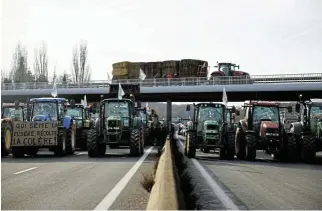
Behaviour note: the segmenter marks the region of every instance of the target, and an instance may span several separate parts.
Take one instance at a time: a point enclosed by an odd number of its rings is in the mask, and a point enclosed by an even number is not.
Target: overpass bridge
[[[322,89],[322,73],[309,73],[307,74],[262,75],[253,76],[249,79],[237,77],[220,77],[220,79],[195,78],[147,79],[143,81],[137,80],[123,80],[103,81],[93,81],[86,83],[78,84],[72,83],[60,84],[56,84],[59,96],[79,100],[86,94],[89,101],[98,101],[102,94],[108,97],[112,95],[109,89],[110,84],[140,84],[140,93],[135,96],[142,101],[157,102],[165,102],[169,100],[173,102],[204,101],[221,101],[223,87],[225,87],[230,102],[237,101],[243,101],[246,99],[250,99],[295,101],[300,93],[314,98],[321,97]],[[36,97],[49,96],[52,90],[53,84],[49,83],[21,83],[19,84],[2,84],[1,89],[1,96],[3,101],[25,100],[27,96],[32,97]]]

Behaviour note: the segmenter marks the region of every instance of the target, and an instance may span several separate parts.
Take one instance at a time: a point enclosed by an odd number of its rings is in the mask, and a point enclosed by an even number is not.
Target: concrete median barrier
[[[179,178],[177,173],[175,164],[173,160],[173,154],[171,149],[171,145],[174,144],[168,136],[165,143],[162,154],[159,160],[158,166],[155,177],[155,182],[152,188],[146,210],[176,210],[185,209],[184,204],[182,198],[182,194],[181,192]]]

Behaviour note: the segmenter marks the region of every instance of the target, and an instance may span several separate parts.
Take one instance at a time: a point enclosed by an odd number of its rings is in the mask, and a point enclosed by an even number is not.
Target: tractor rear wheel
[[[88,130],[86,129],[81,129],[80,145],[80,149],[83,150],[87,150],[87,136]]]
[[[244,160],[246,156],[245,147],[245,137],[241,129],[237,129],[235,139],[235,152],[238,160],[239,159]]]
[[[89,131],[88,129],[87,140],[87,146],[88,156],[91,157],[100,157],[105,155],[106,149],[106,145],[104,144],[100,144],[99,141],[99,137],[97,133],[96,129],[90,129]]]
[[[72,154],[70,155],[74,154],[75,150],[76,136],[76,129],[72,122],[70,126],[70,127],[66,132],[67,137],[66,140],[66,150],[67,154]]]
[[[141,146],[140,139],[140,131],[137,129],[133,129],[131,133],[130,140],[130,155],[133,156],[140,156],[140,144]]]
[[[64,156],[66,153],[66,135],[67,137],[66,130],[63,128],[62,128],[58,130],[57,145],[54,150],[54,154],[57,156]]]
[[[302,138],[302,143],[301,156],[302,160],[306,163],[313,163],[315,161],[316,153],[316,145],[315,138],[310,135],[303,135]]]
[[[255,160],[256,158],[256,138],[254,134],[250,133],[248,135],[247,133],[245,137],[246,141],[246,145],[245,147],[246,155],[246,159],[249,160]]]
[[[12,129],[10,125],[11,124],[5,123],[4,122],[1,126],[1,145],[2,143],[1,150],[1,156],[3,157],[8,156],[11,152],[12,148],[11,150],[12,133]]]
[[[16,158],[20,158],[24,157],[25,154],[24,147],[12,147],[12,156]]]
[[[196,147],[195,145],[197,140],[197,136],[195,131],[189,131],[187,134],[186,143],[185,152],[186,150],[187,157],[191,158],[195,158],[196,152]]]

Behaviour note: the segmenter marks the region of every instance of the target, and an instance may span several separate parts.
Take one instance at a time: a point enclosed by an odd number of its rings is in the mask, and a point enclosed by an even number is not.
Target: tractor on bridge
[[[193,119],[187,126],[187,130],[185,150],[184,154],[190,158],[195,157],[196,149],[199,148],[205,153],[209,153],[209,150],[213,150],[219,147],[220,153],[220,159],[234,159],[234,133],[228,131],[228,124],[226,121],[226,108],[224,104],[218,103],[200,103],[198,104],[194,104],[194,114]],[[186,111],[190,111],[190,105],[187,105]]]
[[[80,149],[83,150],[87,150],[87,134],[89,129],[93,127],[95,121],[90,118],[89,108],[85,108],[83,104],[76,104],[74,100],[71,100],[69,105],[67,105],[67,109],[66,114],[67,116],[71,116],[74,120],[76,124],[76,143],[75,147]]]
[[[299,97],[299,101],[296,105],[296,112],[300,114],[300,122],[296,122],[291,124],[290,130],[295,136],[300,150],[300,155],[301,159],[305,162],[310,163],[314,162],[316,156],[316,152],[322,151],[322,99],[316,99],[304,100],[301,94]],[[301,111],[301,104],[303,109]]]
[[[249,73],[241,71],[236,70],[239,69],[239,65],[238,65],[231,63],[221,63],[217,62],[217,65],[214,67],[218,68],[217,70],[211,73],[211,80],[213,80],[220,84],[222,82],[225,84],[229,79],[226,77],[230,76],[234,77],[229,81],[229,83],[234,84],[249,84],[253,83],[250,77]]]
[[[100,102],[99,117],[96,121],[95,128],[90,129],[88,132],[87,144],[88,156],[91,157],[100,157],[105,155],[106,149],[106,145],[110,145],[110,148],[114,148],[118,146],[130,146],[130,155],[135,156],[140,156],[144,154],[144,134],[142,129],[143,125],[143,120],[139,115],[136,109],[135,104],[131,99],[125,98],[120,100],[117,98],[110,98],[108,99],[104,99]],[[92,112],[96,113],[95,108],[92,108]]]
[[[26,104],[17,102],[13,103],[2,103],[1,108],[1,153],[2,157],[8,156],[11,152],[11,143],[13,128],[13,121],[26,121],[26,114],[25,110],[26,108]]]
[[[75,145],[76,125],[70,116],[65,115],[67,108],[67,100],[64,98],[33,98],[27,103],[32,105],[28,107],[29,111],[28,112],[31,116],[31,121],[13,121],[12,153],[13,157],[22,157],[26,154],[31,156],[35,156],[40,148],[47,148],[51,151],[53,151],[55,155],[60,156],[67,154],[73,154],[75,150]]]
[[[292,161],[296,160],[297,148],[296,141],[292,133],[286,133],[283,123],[280,118],[280,108],[282,108],[278,102],[260,101],[246,101],[244,105],[246,109],[244,118],[239,121],[235,139],[235,151],[238,159],[256,160],[256,150],[264,150],[276,159],[286,160],[290,159]],[[287,109],[290,114],[293,111],[290,105]]]

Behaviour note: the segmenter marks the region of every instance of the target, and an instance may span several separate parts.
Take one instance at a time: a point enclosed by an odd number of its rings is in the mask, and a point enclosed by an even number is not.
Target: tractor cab
[[[79,127],[83,127],[84,125],[84,124],[88,123],[89,125],[89,121],[84,121],[90,119],[89,109],[84,107],[84,105],[82,104],[76,104],[75,101],[71,100],[70,104],[67,105],[67,110],[65,115],[72,117],[76,122],[77,128]]]
[[[25,121],[26,119],[26,114],[25,109],[26,107],[24,103],[20,103],[17,101],[14,103],[3,103],[1,109],[1,119],[11,119],[17,121]]]
[[[210,74],[213,76],[237,76],[241,74],[239,73],[244,73],[236,70],[239,69],[239,65],[238,65],[231,63],[218,63],[217,61],[217,66],[216,64],[215,68],[219,68],[217,70]]]
[[[34,121],[61,121],[64,119],[65,113],[67,110],[67,103],[68,103],[67,99],[63,98],[32,98],[31,100],[30,98],[31,107],[30,105],[31,113],[31,120]]]

